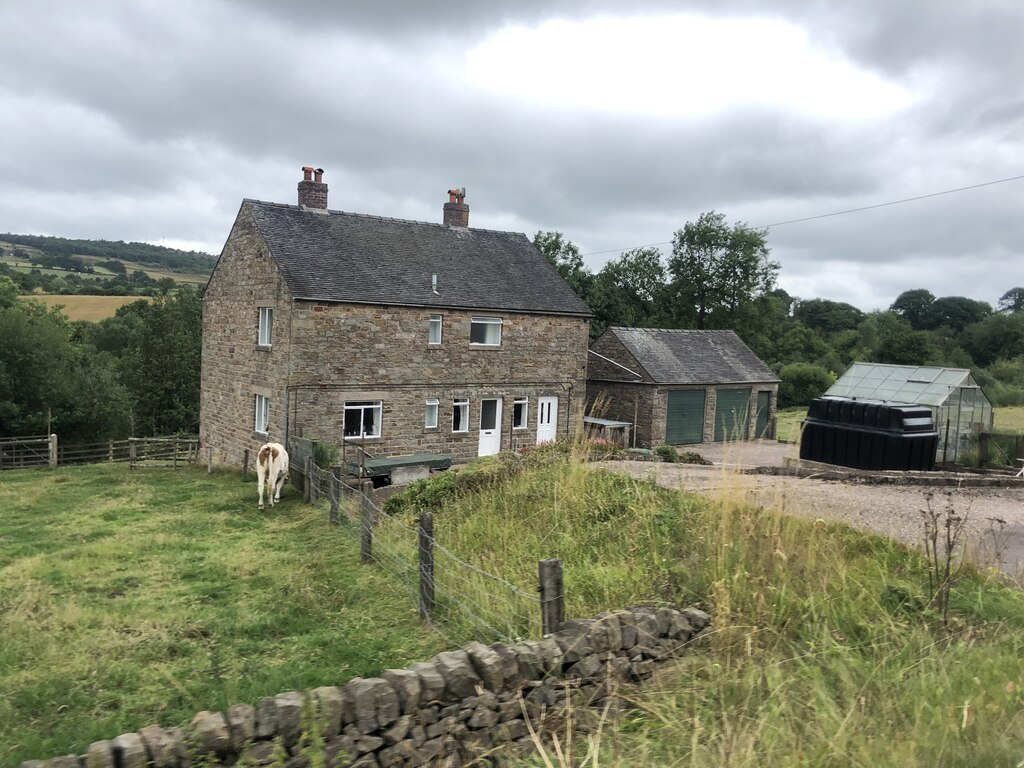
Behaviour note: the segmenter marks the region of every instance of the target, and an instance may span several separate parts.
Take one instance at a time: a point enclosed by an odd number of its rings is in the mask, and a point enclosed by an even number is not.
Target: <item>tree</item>
[[[590,306],[606,325],[649,326],[665,284],[665,270],[659,249],[650,247],[633,249],[622,253],[619,258],[608,262],[596,276],[596,288],[600,299]]]
[[[772,289],[780,266],[768,259],[769,250],[765,242],[766,230],[755,230],[740,222],[729,227],[723,214],[712,211],[701,215],[696,223],[689,222],[673,236],[673,251],[668,264],[671,280],[668,290],[671,312],[680,327],[708,328],[711,323],[725,327],[740,320],[757,298]]]
[[[997,305],[997,311],[1009,313],[1014,313],[1024,311],[1024,287],[1015,287],[1003,294],[1000,298]]]
[[[992,313],[992,309],[989,303],[958,296],[937,298],[931,305],[927,313],[925,329],[949,328],[958,334],[968,326],[980,321]]]
[[[538,231],[535,235],[533,243],[582,299],[593,277],[586,268],[577,245],[566,239],[561,232],[553,231]]]
[[[935,296],[929,291],[925,289],[915,289],[902,292],[888,309],[906,320],[914,330],[921,330],[928,327],[931,307],[935,300]]]
[[[793,316],[809,328],[824,336],[828,336],[841,331],[855,329],[864,318],[864,313],[857,308],[847,303],[837,302],[824,299],[811,299],[804,301],[798,301],[793,311]]]

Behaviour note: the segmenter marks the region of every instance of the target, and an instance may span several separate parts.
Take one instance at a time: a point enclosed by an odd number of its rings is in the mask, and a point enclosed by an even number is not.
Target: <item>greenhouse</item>
[[[936,461],[942,463],[955,462],[968,447],[973,436],[981,432],[991,432],[993,425],[993,409],[990,401],[967,369],[894,365],[875,363],[854,363],[824,395],[831,396],[925,405],[931,408],[939,436]]]

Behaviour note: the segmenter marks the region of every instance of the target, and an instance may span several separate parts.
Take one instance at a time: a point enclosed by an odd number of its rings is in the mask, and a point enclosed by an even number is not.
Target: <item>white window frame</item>
[[[460,434],[469,432],[470,407],[468,398],[453,398],[452,432]],[[460,429],[455,429],[455,415],[462,408],[462,415]]]
[[[356,439],[375,439],[381,437],[382,429],[382,400],[377,400],[345,401],[344,408],[342,429],[345,433],[345,424],[349,412],[358,410],[360,414],[359,420],[360,428],[360,435],[351,435],[343,434],[343,439],[349,440]],[[375,433],[365,433],[363,411],[367,410],[375,411],[374,421]]]
[[[480,346],[497,347],[501,346],[503,318],[497,317],[484,317],[471,317],[470,340],[471,346]],[[496,327],[497,339],[489,341],[473,341],[474,329],[481,326],[484,328],[484,333],[485,339],[492,333],[491,329]]]
[[[254,394],[254,411],[255,415],[254,422],[254,432],[266,435],[268,431],[270,408],[270,397],[259,394]]]
[[[270,347],[272,339],[273,311],[273,307],[258,307],[258,339],[257,344],[260,346]]]
[[[443,337],[443,315],[429,315],[428,326],[428,345],[441,345]],[[436,339],[435,336],[435,329],[436,331]]]
[[[437,429],[439,421],[439,400],[436,398],[430,398],[425,400],[425,428],[430,429]]]
[[[513,421],[512,426],[512,430],[525,430],[529,428],[529,397],[515,397],[513,404],[512,417]],[[515,421],[515,407],[522,403],[521,421],[517,424]]]

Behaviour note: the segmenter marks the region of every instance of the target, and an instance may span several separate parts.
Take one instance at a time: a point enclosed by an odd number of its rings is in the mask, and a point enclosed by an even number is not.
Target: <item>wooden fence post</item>
[[[248,472],[249,460],[249,449],[245,449],[243,455],[243,480],[247,477]]]
[[[135,438],[129,438],[129,463],[130,469],[134,470],[136,468],[137,454],[137,443]]]
[[[372,504],[370,496],[373,486],[372,481],[362,481],[360,484],[361,496],[360,519],[360,554],[361,562],[366,563],[370,561],[372,556],[373,525],[374,521]]]
[[[304,471],[305,471],[304,486],[304,499],[306,503],[312,503],[314,497],[313,484],[313,471],[314,461],[312,457],[306,457]]]
[[[329,522],[337,524],[340,523],[339,507],[341,490],[341,467],[332,467],[330,478],[330,503]]]
[[[435,606],[435,592],[433,546],[433,518],[431,512],[423,512],[420,517],[419,524],[419,539],[420,615],[423,620],[428,619]]]
[[[978,467],[981,467],[989,461],[989,445],[991,436],[989,433],[979,432],[978,457]]]
[[[564,602],[562,560],[558,559],[539,560],[539,588],[541,609],[542,631],[544,636],[559,631],[564,621]]]
[[[212,454],[213,450],[212,447],[207,447],[207,464],[208,474],[212,474]]]
[[[56,468],[58,461],[58,438],[56,434],[50,434],[48,440],[49,464],[50,468]]]

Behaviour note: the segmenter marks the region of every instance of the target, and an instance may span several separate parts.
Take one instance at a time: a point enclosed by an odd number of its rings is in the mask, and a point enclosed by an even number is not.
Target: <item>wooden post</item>
[[[304,499],[306,503],[312,503],[313,498],[313,494],[312,485],[313,487],[312,468],[314,463],[312,456],[306,458],[305,463],[304,494]]]
[[[207,447],[207,462],[208,474],[212,474],[212,447]]]
[[[360,554],[361,562],[366,563],[370,561],[372,556],[373,525],[374,521],[370,495],[373,488],[373,481],[362,481],[360,484],[361,496],[360,519]]]
[[[421,619],[428,619],[435,606],[435,592],[433,546],[433,518],[431,512],[423,512],[420,517],[419,524],[419,556],[420,600],[419,607]]]
[[[173,447],[172,468],[175,469],[177,468],[178,456],[178,441],[175,439],[172,444]]]
[[[113,463],[114,459],[114,445],[113,441],[109,441],[108,446],[108,462]]]
[[[243,480],[247,477],[248,472],[249,460],[249,449],[245,449],[243,455]]]
[[[982,431],[979,435],[978,456],[978,467],[982,467],[989,460],[989,448],[990,434]]]
[[[542,625],[542,632],[544,636],[558,631],[564,621],[564,602],[562,560],[558,559],[539,560],[539,585]]]
[[[330,479],[330,503],[329,522],[337,524],[340,523],[339,506],[341,490],[341,468],[336,466],[332,468]]]
[[[136,468],[137,452],[137,443],[135,438],[129,438],[129,461],[130,469],[134,470]]]
[[[50,468],[56,468],[58,461],[58,438],[56,434],[50,434],[49,437],[48,442],[49,464]]]

